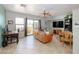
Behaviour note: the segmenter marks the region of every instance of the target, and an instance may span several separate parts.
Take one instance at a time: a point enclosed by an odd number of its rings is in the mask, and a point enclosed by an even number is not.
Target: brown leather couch
[[[34,34],[35,38],[44,43],[47,43],[51,41],[52,39],[53,34],[52,36],[50,33],[46,33],[43,31],[34,31]]]

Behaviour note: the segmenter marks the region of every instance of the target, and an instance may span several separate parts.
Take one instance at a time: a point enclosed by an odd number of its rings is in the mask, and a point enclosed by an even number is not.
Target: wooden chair
[[[70,47],[72,43],[72,34],[69,32],[64,32],[60,34],[60,41],[66,42],[70,43]]]

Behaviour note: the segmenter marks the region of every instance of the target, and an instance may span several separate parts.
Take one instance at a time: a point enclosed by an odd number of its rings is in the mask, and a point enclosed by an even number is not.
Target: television
[[[63,28],[63,21],[59,21],[59,26],[57,27]]]
[[[53,22],[53,27],[56,27],[56,22]]]
[[[63,21],[54,21],[53,23],[53,27],[58,28],[63,28]]]

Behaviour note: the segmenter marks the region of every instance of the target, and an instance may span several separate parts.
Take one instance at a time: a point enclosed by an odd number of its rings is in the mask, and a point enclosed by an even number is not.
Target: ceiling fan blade
[[[44,17],[47,16],[51,16],[51,13],[47,12],[44,10],[43,13],[41,13]]]

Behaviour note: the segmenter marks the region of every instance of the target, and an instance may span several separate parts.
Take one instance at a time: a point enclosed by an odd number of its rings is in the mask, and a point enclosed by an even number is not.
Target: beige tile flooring
[[[71,54],[72,52],[72,48],[71,48],[67,45],[63,43],[60,42],[58,36],[54,35],[53,39],[50,43],[44,44],[39,41],[38,40],[33,37],[35,36],[28,36],[22,39],[21,38],[18,44],[16,44],[16,43],[8,45],[8,46],[4,48],[0,48],[0,53],[3,54]]]

